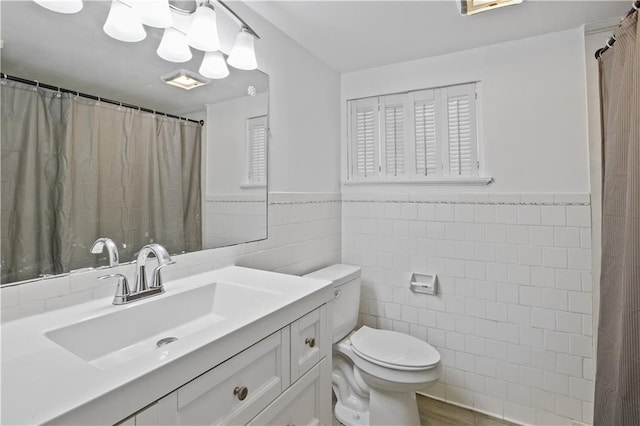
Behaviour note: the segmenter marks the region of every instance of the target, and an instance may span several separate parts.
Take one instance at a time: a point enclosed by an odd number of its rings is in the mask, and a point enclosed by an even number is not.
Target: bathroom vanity
[[[330,282],[232,266],[166,283],[163,295],[120,306],[112,306],[110,298],[100,299],[71,307],[6,323],[2,327],[2,424],[124,424],[128,425],[257,424],[329,424],[331,420],[331,363],[329,311],[333,294]]]

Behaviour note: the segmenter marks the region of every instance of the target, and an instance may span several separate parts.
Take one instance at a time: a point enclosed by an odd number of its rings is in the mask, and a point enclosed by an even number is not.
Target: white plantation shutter
[[[405,171],[407,135],[407,98],[406,94],[385,96],[380,99],[381,118],[382,152],[382,157],[383,174],[387,176],[401,176],[405,175]]]
[[[250,183],[266,183],[266,152],[267,130],[267,119],[266,115],[247,119],[247,139],[248,163],[247,170],[248,174],[247,178]]]
[[[476,102],[476,82],[458,85],[348,101],[349,119],[349,178],[357,180],[374,180],[401,181],[406,180],[418,181],[449,182],[449,178],[465,178],[478,176],[478,147]]]
[[[438,113],[439,101],[436,90],[426,90],[422,91],[410,93],[413,107],[415,163],[415,174],[421,176],[435,176],[441,173],[441,151],[438,146],[438,142],[437,138],[440,137],[441,131],[438,124],[438,118],[442,115]]]
[[[378,97],[350,101],[351,117],[351,133],[350,137],[351,145],[351,173],[352,177],[369,178],[379,176],[379,130]]]
[[[444,145],[447,152],[447,160],[450,176],[470,176],[477,175],[477,144],[475,98],[475,84],[468,84],[464,85],[453,86],[442,89],[444,102],[446,103],[447,137]]]

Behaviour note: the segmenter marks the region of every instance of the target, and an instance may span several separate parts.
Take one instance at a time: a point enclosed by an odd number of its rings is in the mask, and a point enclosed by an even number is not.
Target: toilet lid
[[[364,326],[351,335],[351,347],[356,354],[375,364],[399,370],[420,370],[429,368],[437,364],[440,360],[440,355],[437,350],[427,343],[415,337],[397,332],[384,330],[378,330]]]

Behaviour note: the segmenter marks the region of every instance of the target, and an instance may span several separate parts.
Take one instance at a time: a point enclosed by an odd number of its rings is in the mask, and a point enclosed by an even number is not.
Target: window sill
[[[349,186],[366,185],[419,185],[448,186],[487,186],[493,182],[493,177],[465,177],[461,178],[453,177],[438,177],[436,178],[414,179],[378,179],[356,180],[348,180],[343,182],[343,185]]]
[[[266,184],[264,183],[241,183],[240,186],[241,189],[245,189],[262,188],[266,188]]]

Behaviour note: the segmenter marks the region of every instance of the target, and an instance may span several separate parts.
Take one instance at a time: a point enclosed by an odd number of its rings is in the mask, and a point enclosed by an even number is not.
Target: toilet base
[[[365,426],[369,425],[369,411],[358,411],[351,408],[344,406],[341,402],[337,401],[335,405],[334,412],[335,417],[345,426]]]
[[[383,391],[374,388],[370,388],[370,417],[372,421],[369,425],[408,425],[421,425],[417,404],[415,392],[395,392]]]

